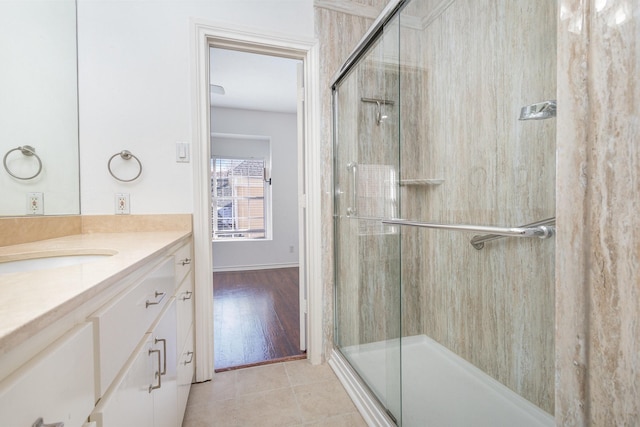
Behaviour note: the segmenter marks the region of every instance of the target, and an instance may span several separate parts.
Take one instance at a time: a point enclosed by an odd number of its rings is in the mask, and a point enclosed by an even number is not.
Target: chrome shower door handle
[[[535,228],[539,230],[540,234],[538,237],[543,239],[551,237],[555,232],[555,224],[556,218],[552,217],[543,220],[521,226],[525,228]],[[471,244],[475,249],[480,250],[484,248],[484,243],[502,238],[506,236],[495,234],[486,234],[484,235],[475,235],[470,241]]]
[[[352,172],[352,195],[351,206],[346,209],[347,216],[353,216],[357,214],[357,166],[358,166],[356,162],[349,162],[346,168]]]
[[[487,233],[509,237],[551,237],[548,227],[503,227],[465,224],[452,224],[430,223],[397,219],[386,219],[381,222],[387,224],[410,226],[458,231],[463,231]]]
[[[544,239],[552,237],[555,233],[555,228],[549,224],[552,219],[555,224],[555,218],[538,223],[534,223],[532,226],[514,227],[503,227],[465,224],[452,224],[430,223],[413,221],[398,219],[392,219],[382,220],[382,224],[387,224],[409,226],[446,230],[484,233],[488,236],[477,236],[472,239],[471,244],[477,249],[482,249],[484,241],[492,240],[498,237],[536,237]]]

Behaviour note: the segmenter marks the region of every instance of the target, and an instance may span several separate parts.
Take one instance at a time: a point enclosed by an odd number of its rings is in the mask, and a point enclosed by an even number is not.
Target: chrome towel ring
[[[141,175],[143,167],[141,161],[137,157],[127,150],[124,150],[115,154],[109,159],[108,164],[108,170],[112,177],[119,181],[124,182],[130,182],[136,180]],[[124,179],[120,178],[114,174],[111,168],[111,163],[113,159],[118,156],[125,160],[135,159],[139,166],[139,170],[136,176],[130,179]]]
[[[34,147],[28,145],[24,145],[10,150],[6,153],[4,157],[3,162],[4,167],[8,174],[14,178],[21,180],[28,180],[32,179],[36,177],[41,173],[42,169],[42,162],[40,157],[36,153]],[[22,177],[12,173],[7,164],[7,159],[10,154],[14,151],[19,151],[24,155],[30,157],[35,156],[38,163],[38,168],[37,172],[33,175],[28,177]]]

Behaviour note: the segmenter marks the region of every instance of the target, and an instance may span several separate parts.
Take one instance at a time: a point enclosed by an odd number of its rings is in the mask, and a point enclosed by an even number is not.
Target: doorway
[[[300,231],[303,216],[299,201],[304,187],[302,153],[303,148],[301,86],[301,60],[236,49],[221,48],[213,46],[210,50],[211,207],[213,280],[214,370],[219,371],[306,357],[306,300],[304,259],[298,249],[304,246],[304,233]]]
[[[320,126],[319,45],[317,40],[284,35],[247,28],[242,29],[195,19],[192,26],[192,54],[195,66],[192,74],[194,133],[192,156],[194,182],[193,221],[195,299],[195,339],[197,350],[195,356],[196,369],[195,380],[199,382],[212,379],[214,374],[213,305],[213,289],[211,285],[212,265],[212,232],[210,152],[210,94],[209,51],[211,46],[225,48],[267,53],[273,55],[301,59],[304,65],[304,113],[302,131],[305,143],[304,150],[298,152],[302,157],[304,184],[299,189],[305,193],[299,201],[303,219],[299,224],[304,231],[302,242],[299,248],[300,257],[305,261],[298,264],[305,269],[300,272],[306,286],[305,300],[300,305],[306,308],[307,327],[300,329],[306,333],[307,357],[312,364],[322,363],[325,344],[323,326],[324,313],[323,308],[322,228],[321,213],[322,181]]]

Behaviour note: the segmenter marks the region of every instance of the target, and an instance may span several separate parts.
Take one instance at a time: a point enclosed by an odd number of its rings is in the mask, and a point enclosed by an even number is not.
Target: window
[[[258,239],[264,239],[267,235],[266,224],[265,175],[265,161],[261,159],[223,158],[215,156],[212,160],[213,224],[213,240]]]

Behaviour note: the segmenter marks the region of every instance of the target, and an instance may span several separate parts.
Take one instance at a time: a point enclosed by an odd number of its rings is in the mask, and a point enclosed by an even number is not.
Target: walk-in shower
[[[554,400],[554,328],[555,100],[556,83],[556,2],[527,2],[507,0],[398,0],[390,3],[343,66],[333,83],[334,152],[335,349],[331,362],[371,425],[432,426],[553,426]]]

